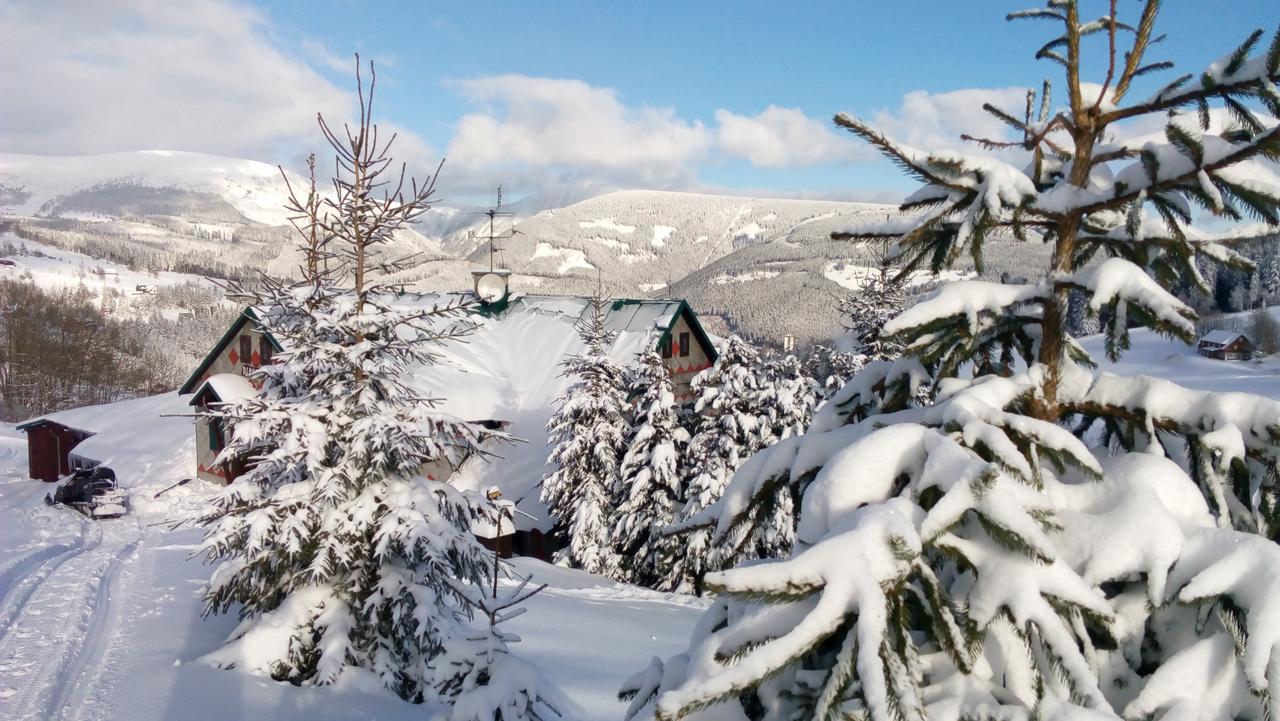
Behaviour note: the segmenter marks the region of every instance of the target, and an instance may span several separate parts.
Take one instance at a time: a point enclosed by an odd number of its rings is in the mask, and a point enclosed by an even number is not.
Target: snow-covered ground
[[[824,277],[847,289],[855,290],[879,275],[879,269],[848,263],[830,263],[824,269]],[[936,275],[928,271],[914,271],[907,280],[909,287],[934,283],[952,282],[976,277],[976,273],[969,271],[946,270]]]
[[[299,688],[264,677],[213,668],[200,657],[218,648],[236,624],[233,616],[202,617],[201,593],[211,569],[189,556],[201,536],[194,528],[171,529],[164,521],[196,511],[216,488],[199,480],[154,499],[155,492],[184,475],[190,451],[187,439],[143,427],[129,411],[120,416],[143,436],[157,439],[150,453],[183,460],[175,463],[147,463],[145,458],[112,460],[128,470],[134,512],[121,519],[91,522],[69,510],[44,506],[48,485],[27,479],[25,439],[10,427],[0,427],[0,663],[0,718],[72,720],[76,721],[271,718],[285,721],[358,718],[419,719],[423,710],[353,679],[329,688]],[[529,612],[507,625],[523,638],[516,651],[532,661],[566,694],[575,717],[588,721],[618,718],[623,708],[613,697],[620,683],[655,655],[663,657],[682,649],[704,603],[696,599],[622,586],[582,573],[519,558],[515,569],[551,585],[528,603]],[[1156,374],[1194,388],[1221,391],[1247,391],[1280,399],[1280,359],[1229,363],[1199,357],[1191,347],[1137,330],[1129,356],[1115,365],[1103,360],[1100,338],[1083,341],[1107,371]],[[139,413],[164,400],[131,402]],[[130,453],[144,457],[149,446],[141,444]]]
[[[1237,392],[1250,393],[1280,400],[1280,357],[1271,357],[1256,361],[1222,361],[1199,356],[1193,346],[1160,336],[1146,329],[1131,332],[1132,347],[1117,363],[1106,360],[1102,336],[1094,336],[1083,339],[1082,344],[1098,363],[1100,370],[1120,375],[1151,375],[1163,378],[1193,389],[1221,392]]]
[[[113,288],[125,299],[145,294],[138,287],[193,285],[207,289],[216,287],[207,279],[196,275],[166,271],[152,273],[132,270],[121,264],[105,260],[100,260],[78,253],[27,240],[0,232],[0,243],[9,243],[20,249],[25,249],[28,254],[7,257],[14,265],[0,265],[0,278],[28,278],[40,288],[54,292],[82,286],[94,295],[101,297]],[[121,310],[127,312],[129,304],[125,303]]]
[[[135,512],[120,519],[91,522],[69,509],[45,507],[43,497],[51,486],[27,479],[26,439],[9,426],[0,428],[0,650],[0,717],[6,721],[45,720],[106,721],[273,719],[421,719],[423,710],[382,691],[352,682],[326,688],[300,688],[241,672],[215,669],[200,657],[218,648],[237,623],[233,616],[202,617],[201,594],[211,568],[189,557],[201,534],[190,528],[172,530],[163,522],[198,509],[215,487],[198,480],[153,499],[154,492],[181,477],[180,464],[134,464],[148,469],[131,491]],[[528,603],[529,612],[505,626],[523,638],[516,651],[537,664],[568,698],[578,719],[617,719],[624,707],[613,698],[620,683],[654,657],[674,653],[686,640],[703,602],[619,585],[585,574],[522,558],[516,568],[551,586]]]

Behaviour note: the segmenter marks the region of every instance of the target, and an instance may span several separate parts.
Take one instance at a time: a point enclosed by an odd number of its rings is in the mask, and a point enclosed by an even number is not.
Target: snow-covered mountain
[[[516,225],[517,235],[502,243],[502,256],[508,266],[518,272],[547,277],[578,276],[654,288],[682,278],[739,249],[780,239],[797,242],[806,237],[826,237],[834,225],[847,224],[851,217],[884,210],[882,206],[824,201],[767,199],[687,193],[636,190],[609,193],[559,209],[544,210]],[[479,260],[487,256],[487,247],[477,247],[472,259]]]
[[[857,216],[890,212],[890,206],[846,202],[760,198],[661,191],[633,190],[608,193],[559,208],[538,208],[546,199],[530,198],[509,206],[515,216],[501,219],[498,233],[517,232],[499,244],[498,262],[513,270],[512,287],[518,291],[585,294],[601,285],[613,296],[688,298],[717,332],[737,332],[769,342],[791,334],[801,343],[828,338],[840,328],[833,297],[843,292],[844,268],[867,262],[855,244],[830,241],[830,232]],[[261,162],[183,152],[147,151],[80,157],[54,157],[0,154],[0,219],[14,235],[132,268],[232,277],[260,270],[283,276],[296,270],[284,205],[287,191],[278,168]],[[415,232],[404,233],[395,252],[420,254],[422,260],[401,279],[422,290],[469,288],[471,270],[488,264],[487,222],[477,209],[440,205],[425,215]],[[1001,250],[994,241],[988,247],[989,269],[1008,270],[998,262]]]
[[[89,156],[64,157],[0,154],[0,223],[16,235],[75,252],[136,267],[229,277],[261,270],[280,275],[292,273],[298,264],[290,248],[289,214],[284,208],[289,192],[279,168],[262,162],[186,152],[138,151]],[[431,260],[445,256],[438,244],[419,233],[410,231],[398,235],[397,254],[418,253]],[[302,193],[305,180],[290,172],[290,182]],[[450,216],[446,208],[439,215]]]
[[[59,217],[90,216],[165,215],[230,222],[246,221],[279,226],[288,221],[283,208],[287,193],[279,169],[266,163],[188,152],[165,151],[137,151],[88,156],[44,156],[0,154],[0,214]]]

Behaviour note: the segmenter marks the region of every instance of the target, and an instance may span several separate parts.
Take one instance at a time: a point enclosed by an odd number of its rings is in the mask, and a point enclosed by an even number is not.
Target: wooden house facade
[[[1256,351],[1256,346],[1248,336],[1240,332],[1221,330],[1213,330],[1201,337],[1197,344],[1197,352],[1203,356],[1220,360],[1244,360],[1251,359]]]

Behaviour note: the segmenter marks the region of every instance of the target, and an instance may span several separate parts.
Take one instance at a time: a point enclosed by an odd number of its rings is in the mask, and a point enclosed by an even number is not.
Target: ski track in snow
[[[0,576],[0,717],[12,721],[74,718],[81,705],[76,702],[101,672],[97,663],[107,648],[114,626],[111,622],[113,585],[123,566],[134,556],[141,537],[136,526],[128,522],[84,522],[79,540],[71,545],[56,545],[28,555],[11,564]]]

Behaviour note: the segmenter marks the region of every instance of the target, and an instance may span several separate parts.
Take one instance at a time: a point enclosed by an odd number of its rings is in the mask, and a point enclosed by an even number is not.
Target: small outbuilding
[[[1256,350],[1256,345],[1246,334],[1234,331],[1220,330],[1212,330],[1201,337],[1197,344],[1197,352],[1203,356],[1220,360],[1245,360],[1253,357]]]
[[[125,486],[146,480],[142,476],[171,477],[165,474],[166,469],[180,467],[184,471],[190,466],[188,449],[181,446],[191,445],[191,419],[187,399],[171,393],[55,412],[19,423],[15,428],[27,434],[30,478],[54,482],[76,470],[91,468],[101,463],[112,466]]]
[[[53,483],[68,474],[76,467],[72,454],[73,449],[83,441],[93,435],[92,431],[70,426],[48,417],[42,417],[18,424],[16,430],[26,432],[28,444],[29,474],[31,478]]]

